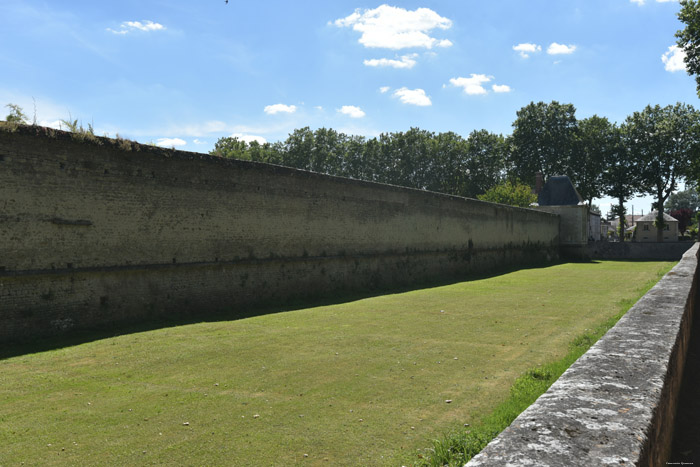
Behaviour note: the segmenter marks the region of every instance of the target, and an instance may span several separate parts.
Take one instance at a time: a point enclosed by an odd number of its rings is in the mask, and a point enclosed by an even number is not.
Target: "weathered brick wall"
[[[558,245],[558,218],[554,215],[431,193],[316,174],[269,165],[215,158],[199,154],[124,145],[109,139],[99,144],[75,141],[69,134],[22,126],[17,132],[0,132],[0,297],[0,341],[139,318],[151,314],[227,309],[351,289],[405,284],[433,277],[480,272],[512,263],[556,258]]]

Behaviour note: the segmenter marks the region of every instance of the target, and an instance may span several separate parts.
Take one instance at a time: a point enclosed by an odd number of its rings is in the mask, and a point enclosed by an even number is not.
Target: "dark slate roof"
[[[656,220],[658,213],[657,211],[653,211],[638,219],[637,218],[637,222],[652,222]],[[663,217],[665,222],[678,222],[678,220],[668,214],[664,212]]]
[[[568,205],[577,205],[584,201],[572,183],[568,176],[553,176],[548,179],[538,197],[538,205],[543,206]]]

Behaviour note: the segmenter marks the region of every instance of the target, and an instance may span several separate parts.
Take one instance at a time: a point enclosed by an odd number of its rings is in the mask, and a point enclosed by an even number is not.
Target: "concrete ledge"
[[[681,383],[695,303],[698,243],[683,256],[680,263],[651,290],[599,341],[564,373],[558,381],[467,465],[474,466],[535,465],[540,466],[645,465],[665,465],[670,452],[677,398]]]

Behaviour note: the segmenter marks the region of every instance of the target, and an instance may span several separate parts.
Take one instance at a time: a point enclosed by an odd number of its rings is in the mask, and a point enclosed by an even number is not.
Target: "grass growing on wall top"
[[[334,305],[292,311],[229,322],[203,323],[121,336],[66,348],[0,360],[0,465],[142,465],[146,464],[253,465],[396,465],[454,427],[480,422],[508,397],[511,385],[527,369],[565,357],[571,340],[617,314],[621,304],[641,296],[640,288],[670,268],[671,263],[643,262],[605,262],[563,265],[519,271],[485,279]]]

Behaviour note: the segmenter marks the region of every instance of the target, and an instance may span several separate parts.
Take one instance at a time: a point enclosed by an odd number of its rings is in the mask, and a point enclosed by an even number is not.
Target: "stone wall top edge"
[[[516,418],[512,424],[466,465],[470,466],[531,465],[561,465],[584,466],[602,464],[635,465],[644,453],[644,446],[662,397],[663,388],[685,310],[690,296],[697,267],[698,247],[697,243],[683,255],[683,259],[623,316],[620,321],[563,374],[538,400]]]
[[[57,144],[68,148],[73,147],[83,151],[87,148],[97,152],[141,153],[164,162],[171,160],[196,162],[246,170],[256,170],[274,174],[301,177],[318,181],[324,181],[384,190],[426,197],[431,197],[462,202],[466,201],[486,206],[494,206],[514,212],[533,213],[538,216],[548,216],[554,219],[559,215],[544,211],[488,202],[476,199],[418,189],[325,174],[267,163],[224,158],[202,153],[158,147],[129,141],[131,150],[120,148],[123,140],[99,136],[94,136],[93,141],[79,139],[71,132],[33,125],[18,125],[13,132],[0,128],[0,153],[6,144],[20,144],[28,147],[51,144]]]

